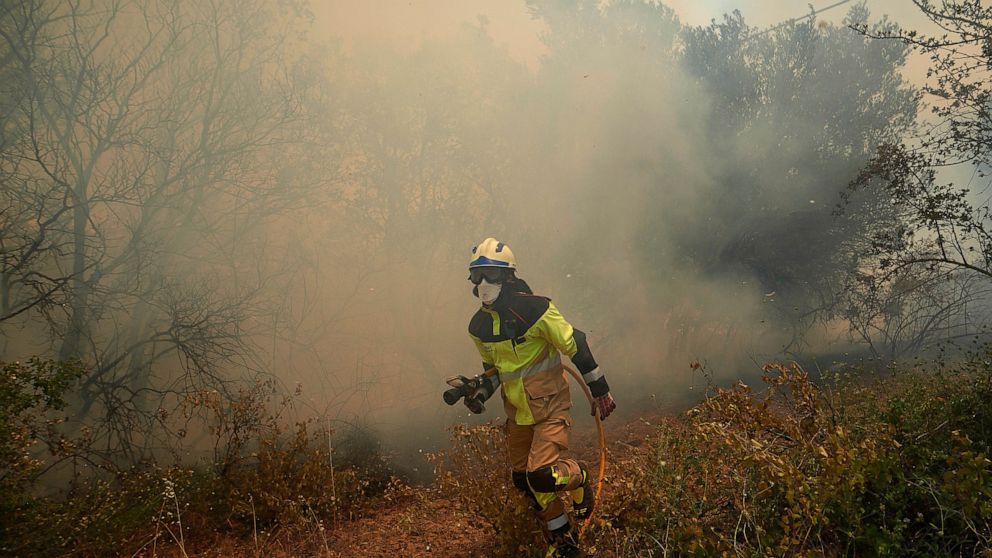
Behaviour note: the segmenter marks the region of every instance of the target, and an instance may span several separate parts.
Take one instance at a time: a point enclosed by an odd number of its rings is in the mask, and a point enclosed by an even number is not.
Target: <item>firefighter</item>
[[[469,323],[469,333],[482,357],[484,369],[496,368],[499,373],[485,379],[475,395],[464,400],[472,412],[482,412],[478,400],[485,401],[500,387],[507,417],[506,434],[513,484],[532,500],[549,542],[548,557],[582,557],[569,517],[557,492],[569,492],[572,499],[573,515],[580,520],[590,516],[594,505],[589,471],[585,465],[562,455],[569,442],[571,398],[560,354],[568,356],[581,373],[594,398],[594,410],[605,420],[616,406],[605,378],[591,353],[584,333],[568,323],[549,298],[533,294],[526,282],[516,276],[516,262],[510,247],[492,237],[473,248],[469,265],[470,281],[474,284],[473,293],[483,303]]]

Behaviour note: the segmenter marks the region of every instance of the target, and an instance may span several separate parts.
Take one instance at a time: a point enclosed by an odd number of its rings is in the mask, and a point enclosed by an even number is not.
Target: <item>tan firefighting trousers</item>
[[[571,421],[570,410],[571,402],[567,381],[560,370],[549,374],[535,383],[544,385],[537,389],[528,389],[528,402],[536,422],[532,425],[519,425],[514,422],[513,406],[504,400],[507,410],[506,435],[509,459],[515,478],[524,472],[529,476],[539,472],[552,475],[555,481],[555,491],[547,492],[536,490],[530,484],[530,490],[536,500],[539,518],[543,521],[548,532],[558,531],[568,524],[569,520],[563,504],[557,495],[556,491],[573,491],[582,484],[582,471],[576,460],[561,454],[568,450]]]

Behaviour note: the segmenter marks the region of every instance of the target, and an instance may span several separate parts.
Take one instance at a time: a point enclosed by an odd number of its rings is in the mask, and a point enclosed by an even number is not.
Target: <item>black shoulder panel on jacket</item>
[[[539,295],[517,293],[510,298],[508,306],[511,310],[510,314],[518,320],[522,319],[524,323],[520,331],[521,334],[536,324],[548,309],[550,303],[550,299]]]
[[[479,309],[473,316],[469,324],[468,330],[470,334],[484,341],[492,341],[492,318],[489,313]]]
[[[500,330],[499,335],[492,335],[493,319],[489,312],[479,309],[472,318],[469,325],[469,333],[484,342],[498,342],[512,339],[517,342],[522,339],[527,330],[534,326],[548,308],[550,302],[549,298],[516,292],[500,297],[494,307],[500,318]]]

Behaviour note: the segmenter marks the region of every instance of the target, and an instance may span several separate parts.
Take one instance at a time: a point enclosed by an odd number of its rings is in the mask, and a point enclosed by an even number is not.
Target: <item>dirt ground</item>
[[[323,556],[338,558],[364,557],[387,558],[441,556],[456,558],[488,557],[487,549],[492,545],[493,535],[480,520],[463,510],[457,502],[444,498],[434,490],[424,490],[398,500],[388,507],[378,510],[375,516],[358,520],[330,534],[329,539],[329,552],[324,552]]]

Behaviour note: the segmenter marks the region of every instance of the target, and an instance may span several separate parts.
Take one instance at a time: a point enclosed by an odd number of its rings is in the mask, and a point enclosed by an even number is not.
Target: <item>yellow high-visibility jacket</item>
[[[570,407],[570,397],[560,354],[566,354],[580,371],[595,397],[609,393],[609,387],[589,349],[584,333],[574,328],[564,318],[549,298],[534,295],[522,279],[504,284],[500,295],[490,308],[482,305],[470,321],[469,333],[482,358],[484,368],[496,367],[499,373],[485,382],[481,390],[484,398],[488,398],[500,385],[507,415],[518,425],[532,425]]]

